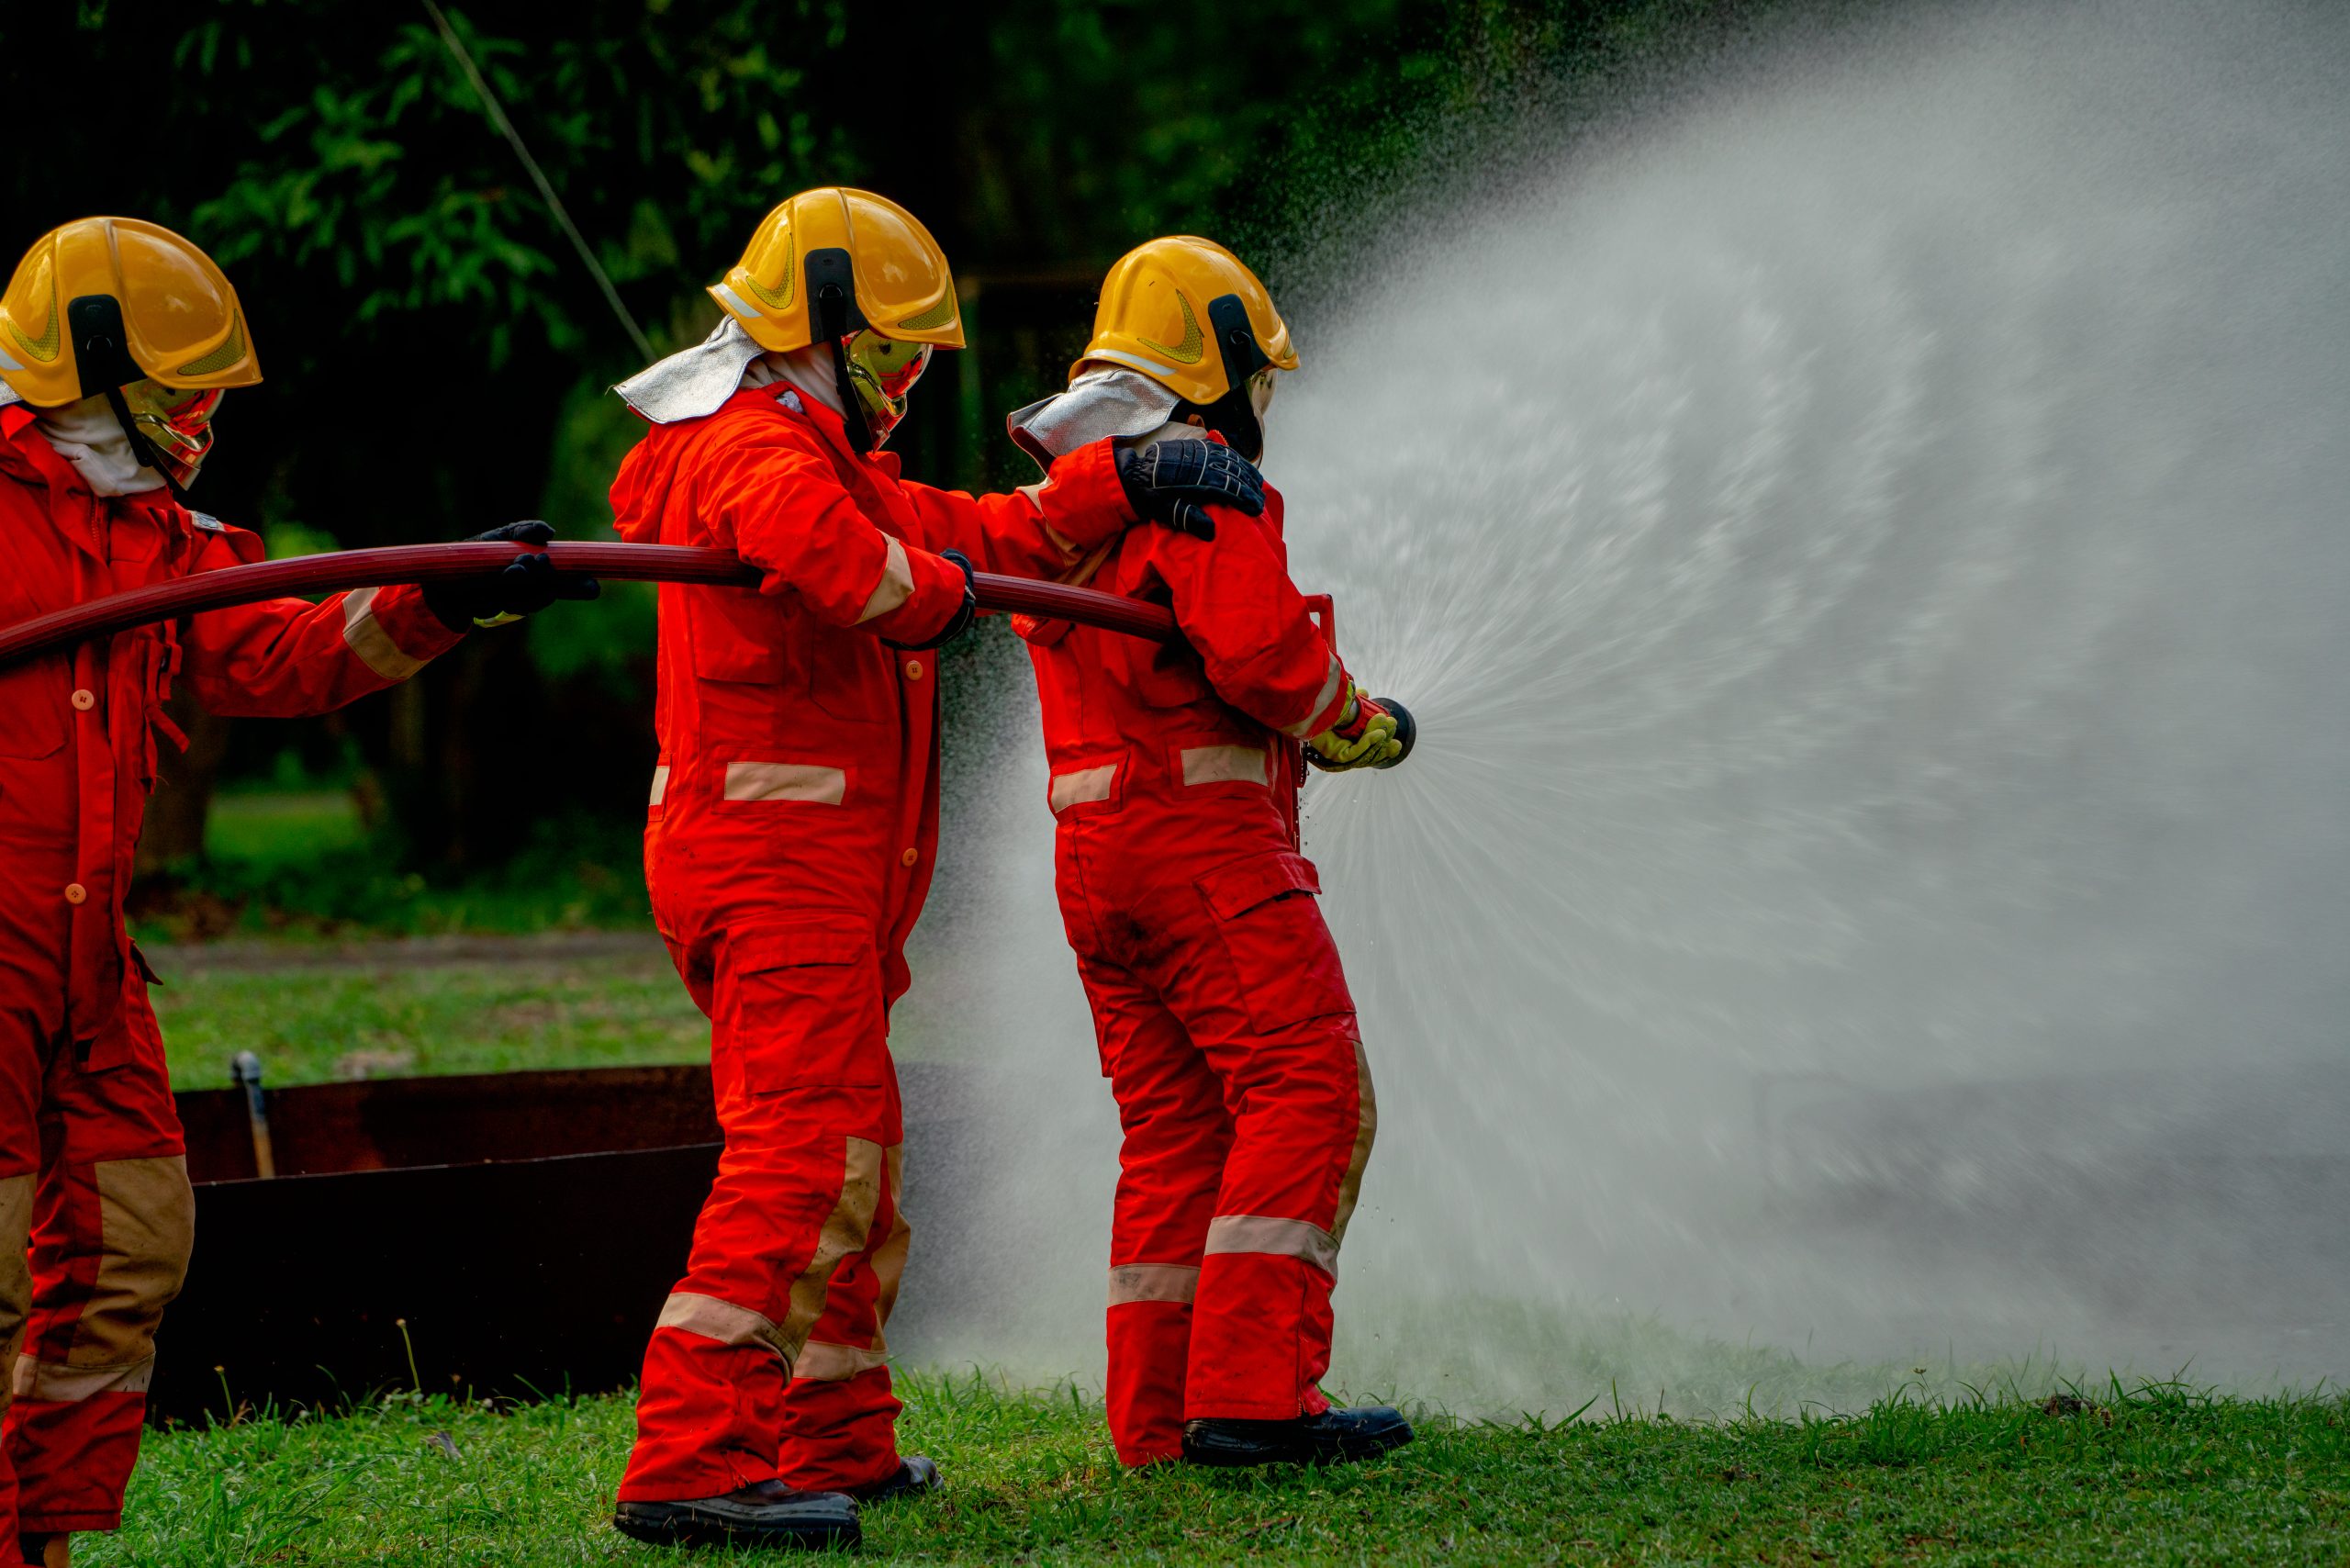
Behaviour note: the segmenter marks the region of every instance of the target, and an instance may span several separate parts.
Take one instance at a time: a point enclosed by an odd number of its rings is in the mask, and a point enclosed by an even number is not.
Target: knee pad
[[[194,1242],[195,1200],[183,1156],[103,1161],[93,1168],[100,1203],[100,1265],[84,1326],[84,1335],[107,1339],[106,1360],[134,1361],[151,1353],[153,1330],[185,1281]]]

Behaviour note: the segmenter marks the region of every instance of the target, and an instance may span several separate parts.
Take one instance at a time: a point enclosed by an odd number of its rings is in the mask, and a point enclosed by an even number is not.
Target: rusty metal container
[[[201,1421],[242,1406],[335,1406],[389,1387],[523,1398],[613,1390],[632,1382],[661,1302],[683,1271],[694,1219],[714,1172],[721,1146],[706,1065],[425,1078],[179,1094],[197,1199],[197,1241],[185,1290],[165,1316],[150,1408],[154,1420]],[[901,1068],[909,1128],[908,1208],[951,1226],[957,1182],[923,1178],[955,1160],[954,1070],[909,1064]],[[259,1174],[255,1110],[264,1116],[271,1180]]]

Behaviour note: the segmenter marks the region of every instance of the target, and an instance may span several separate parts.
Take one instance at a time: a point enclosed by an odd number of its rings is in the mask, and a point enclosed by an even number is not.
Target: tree
[[[1241,247],[1296,313],[1374,251],[1389,212],[1425,183],[1488,163],[1474,138],[1523,118],[1561,76],[1624,56],[1658,28],[1740,9],[1729,0],[1271,0],[1171,8],[1161,0],[910,0],[884,9],[834,0],[586,0],[558,7],[505,2],[449,9],[446,22],[522,137],[629,311],[665,349],[700,336],[715,317],[702,292],[776,200],[813,183],[868,183],[919,212],[955,258],[979,345],[925,387],[899,439],[919,474],[958,484],[1027,476],[1000,435],[999,413],[1051,386],[1085,333],[1093,280],[1112,257],[1153,233],[1204,230]],[[297,527],[348,547],[454,537],[542,510],[568,532],[601,531],[603,487],[636,430],[606,386],[642,359],[420,0],[361,10],[327,0],[21,0],[0,25],[0,80],[19,140],[0,245],[95,210],[153,217],[207,245],[238,282],[268,381],[229,400],[199,500],[230,520]],[[347,715],[412,864],[462,868],[511,846],[517,800],[633,811],[651,755],[644,690],[652,599],[622,590],[594,610],[543,618],[530,632],[476,638],[405,689]]]

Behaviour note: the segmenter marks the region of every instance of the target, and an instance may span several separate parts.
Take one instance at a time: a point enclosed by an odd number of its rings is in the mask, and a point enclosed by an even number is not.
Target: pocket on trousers
[[[1242,1003],[1257,1029],[1270,1030],[1313,1018],[1351,1013],[1353,1009],[1335,946],[1315,902],[1320,890],[1315,868],[1300,854],[1280,852],[1235,862],[1196,879],[1194,885],[1209,908],[1239,983]]]
[[[83,1072],[95,1075],[112,1072],[139,1062],[146,1062],[160,1071],[163,1062],[161,1031],[146,991],[149,982],[159,983],[142,953],[134,946],[130,950],[130,964],[125,975],[122,1010],[106,1029],[87,1043],[86,1054],[77,1053],[77,1065]]]
[[[880,1087],[888,1068],[877,940],[868,920],[843,913],[808,916],[788,924],[757,927],[729,935],[722,966],[719,1023],[726,1047],[738,1057],[745,1093],[757,1096],[822,1087]]]

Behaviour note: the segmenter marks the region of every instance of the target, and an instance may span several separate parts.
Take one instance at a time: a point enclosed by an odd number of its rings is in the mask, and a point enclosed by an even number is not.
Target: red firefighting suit
[[[1178,1457],[1187,1417],[1292,1418],[1327,1408],[1315,1384],[1328,1366],[1335,1262],[1375,1128],[1372,1090],[1338,956],[1315,903],[1317,873],[1299,851],[1296,810],[1301,741],[1339,720],[1349,683],[1287,572],[1280,498],[1269,488],[1261,519],[1217,508],[1213,542],[1162,529],[1137,530],[1112,543],[1088,586],[1170,605],[1190,645],[1162,646],[1063,622],[1014,622],[1032,647],[1051,775],[1059,899],[1125,1133],[1113,1221],[1107,1317],[1109,1418],[1119,1458],[1132,1465]]]
[[[192,1240],[193,1200],[160,1035],[121,913],[146,799],[156,778],[157,734],[180,738],[161,707],[176,672],[215,714],[288,716],[321,712],[401,679],[456,642],[410,587],[339,594],[316,606],[290,599],[208,612],[178,624],[144,627],[0,670],[0,1345],[12,1351],[22,1329],[0,1467],[0,1537],[114,1529],[136,1456],[157,1323],[183,1277]],[[0,624],[14,622],[132,587],[260,559],[257,538],[184,510],[163,490],[99,498],[36,430],[28,409],[0,408]]]
[[[861,1486],[895,1472],[895,1413],[882,1331],[906,1256],[908,1227],[898,1201],[902,1110],[886,1037],[886,1011],[909,983],[902,950],[931,880],[939,798],[935,655],[888,646],[936,635],[961,603],[962,574],[931,552],[959,548],[982,570],[1053,575],[1131,520],[1106,442],[1072,454],[1033,492],[975,498],[901,480],[895,454],[854,455],[836,415],[778,382],[736,392],[711,416],[655,426],[624,463],[610,494],[621,535],[632,541],[730,547],[767,574],[758,588],[661,588],[657,722],[661,748],[646,831],[646,868],[655,920],[696,1002],[712,1020],[712,1079],[726,1144],[683,1279],[665,1305],[645,1357],[635,1447],[619,1493],[622,1502],[706,1498],[776,1476],[803,1490]]]

